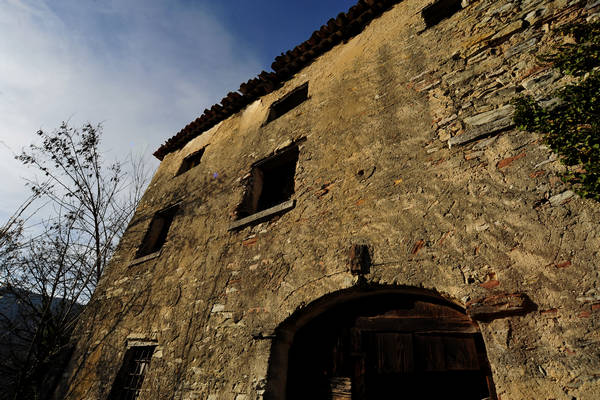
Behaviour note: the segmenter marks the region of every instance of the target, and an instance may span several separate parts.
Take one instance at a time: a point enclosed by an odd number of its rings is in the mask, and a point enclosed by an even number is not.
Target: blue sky
[[[225,0],[218,1],[165,0],[0,0],[0,168],[3,174],[0,189],[0,223],[4,220],[27,194],[22,178],[32,176],[32,171],[22,168],[12,155],[36,139],[35,132],[39,129],[53,130],[65,119],[75,126],[88,122],[104,124],[104,148],[108,158],[124,158],[129,151],[149,155],[163,142],[239,85],[264,69],[269,70],[274,57],[302,42],[331,17],[355,4],[355,0]]]

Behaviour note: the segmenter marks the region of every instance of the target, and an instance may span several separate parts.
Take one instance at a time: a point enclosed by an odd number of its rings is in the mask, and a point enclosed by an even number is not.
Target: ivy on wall
[[[572,185],[579,195],[600,201],[600,67],[600,23],[566,25],[558,30],[559,34],[572,36],[574,43],[567,43],[558,47],[555,53],[545,55],[540,57],[542,61],[551,63],[564,74],[573,76],[576,80],[571,84],[556,91],[555,94],[561,101],[559,106],[553,109],[545,109],[529,95],[514,100],[515,109],[514,122],[522,130],[541,133],[551,149],[560,156],[561,161],[568,167],[563,179]]]

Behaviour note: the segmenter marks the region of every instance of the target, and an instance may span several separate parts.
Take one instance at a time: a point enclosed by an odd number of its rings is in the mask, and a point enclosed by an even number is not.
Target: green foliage
[[[600,55],[600,23],[596,23],[567,25],[558,29],[557,33],[571,37],[575,43],[566,43],[558,47],[556,53],[544,55],[539,58],[543,61],[551,62],[565,74],[577,76],[581,76],[595,67],[599,65]]]
[[[600,73],[597,69],[600,64],[600,23],[571,25],[561,28],[558,33],[572,36],[576,42],[559,46],[557,53],[540,57],[544,61],[551,62],[564,74],[579,77],[578,81],[556,91],[555,95],[561,100],[561,104],[553,109],[544,109],[530,96],[518,98],[513,103],[516,107],[514,121],[520,129],[543,134],[545,141],[553,151],[559,155],[562,162],[570,168],[563,178],[567,182],[573,184],[575,189],[581,196],[600,200]]]

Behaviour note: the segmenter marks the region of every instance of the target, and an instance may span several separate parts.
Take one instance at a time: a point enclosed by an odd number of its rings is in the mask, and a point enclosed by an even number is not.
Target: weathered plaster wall
[[[257,399],[264,393],[271,341],[267,339],[281,322],[305,305],[329,293],[352,287],[358,280],[348,272],[347,251],[352,243],[367,243],[372,250],[373,265],[366,283],[428,288],[459,304],[498,293],[524,292],[538,308],[528,314],[480,323],[498,393],[502,399],[596,399],[600,390],[600,276],[600,205],[571,195],[558,177],[562,167],[536,135],[516,131],[508,125],[509,100],[521,91],[542,95],[561,83],[551,69],[539,67],[534,58],[555,42],[550,29],[569,20],[586,18],[599,10],[574,1],[474,1],[454,16],[426,30],[420,14],[424,1],[408,0],[398,4],[368,26],[360,35],[322,56],[283,86],[189,143],[183,150],[165,157],[96,292],[79,329],[80,340],[70,374],[69,399],[105,399],[122,359],[128,339],[155,340],[158,346],[140,399]],[[296,207],[282,216],[235,233],[227,230],[243,194],[243,180],[253,164],[291,141],[301,139],[295,191]],[[130,266],[153,214],[178,200],[182,202],[159,258]],[[271,103],[308,80],[310,99],[280,118],[262,127]],[[184,157],[208,144],[200,165],[183,175],[174,176]],[[459,143],[474,131],[488,135],[479,141]]]

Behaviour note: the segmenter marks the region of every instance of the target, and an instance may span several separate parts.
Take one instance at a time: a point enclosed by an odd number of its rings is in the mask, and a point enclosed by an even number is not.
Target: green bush
[[[544,109],[530,96],[521,97],[513,101],[515,108],[514,123],[522,130],[541,133],[545,141],[553,151],[559,155],[562,162],[569,167],[563,178],[570,183],[581,196],[600,200],[600,72],[597,67],[600,66],[600,23],[570,25],[559,29],[557,33],[573,36],[575,43],[560,45],[555,53],[541,56],[542,61],[551,63],[564,74],[576,77],[578,81],[558,90],[554,94],[563,102],[555,109]]]

